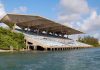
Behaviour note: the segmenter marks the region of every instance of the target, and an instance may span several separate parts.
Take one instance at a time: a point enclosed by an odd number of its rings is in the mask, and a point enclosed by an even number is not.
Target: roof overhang
[[[63,25],[60,24],[56,22],[49,20],[49,19],[38,16],[27,15],[15,14],[8,14],[4,16],[0,21],[1,22],[2,22],[6,24],[15,24],[20,27],[23,28],[24,27],[37,28],[41,30],[47,30],[51,32],[55,32],[64,33],[68,35],[76,34],[80,34],[84,33],[78,30],[76,30],[70,27]]]

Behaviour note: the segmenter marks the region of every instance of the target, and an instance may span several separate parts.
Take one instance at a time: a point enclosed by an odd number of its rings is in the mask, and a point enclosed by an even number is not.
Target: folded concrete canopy
[[[15,14],[8,14],[6,15],[2,18],[0,22],[7,24],[8,26],[11,25],[16,25],[20,27],[21,28],[25,28],[36,29],[40,31],[45,31],[57,33],[65,35],[79,34],[84,33],[78,30],[76,30],[72,28],[58,23],[50,20],[49,19],[38,16],[29,15]]]

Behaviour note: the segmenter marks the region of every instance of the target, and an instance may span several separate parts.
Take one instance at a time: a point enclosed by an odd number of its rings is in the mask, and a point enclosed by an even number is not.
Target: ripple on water
[[[0,70],[100,70],[100,49],[96,48],[92,48],[94,49],[90,49],[74,50],[67,51],[51,52],[28,52],[12,53],[1,53],[0,56]]]

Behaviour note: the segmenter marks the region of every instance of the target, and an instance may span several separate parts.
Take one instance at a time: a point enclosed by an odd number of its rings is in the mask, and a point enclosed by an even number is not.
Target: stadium
[[[82,34],[84,33],[80,31],[67,26],[61,24],[48,19],[43,17],[30,15],[16,14],[6,14],[1,20],[0,22],[4,23],[10,27],[13,26],[12,29],[12,31],[16,32],[20,32],[24,34],[25,38],[26,48],[24,49],[28,50],[32,50],[51,51],[64,50],[73,49],[88,48],[92,47],[93,46],[83,43],[73,40],[68,37],[69,35]],[[19,29],[14,27],[16,27],[16,26],[20,27]]]

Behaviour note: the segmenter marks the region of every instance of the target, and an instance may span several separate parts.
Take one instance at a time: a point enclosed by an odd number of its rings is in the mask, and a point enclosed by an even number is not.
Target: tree
[[[96,38],[89,36],[84,36],[83,38],[79,37],[78,40],[80,42],[81,42],[92,45],[96,47],[97,46],[99,46],[99,40]]]
[[[18,50],[22,48],[25,48],[24,37],[24,35],[20,33],[11,32],[11,31],[0,27],[0,49],[10,49],[10,45],[11,46],[16,50]]]

